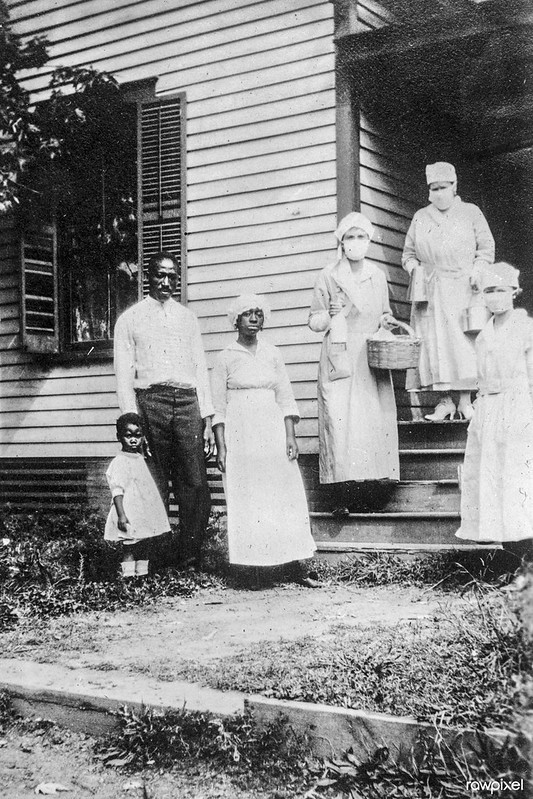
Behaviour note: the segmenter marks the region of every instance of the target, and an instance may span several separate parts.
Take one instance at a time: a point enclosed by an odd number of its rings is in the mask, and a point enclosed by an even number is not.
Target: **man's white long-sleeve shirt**
[[[145,389],[154,384],[165,383],[196,388],[202,418],[213,415],[213,409],[206,363],[198,321],[194,313],[173,299],[161,303],[149,296],[128,309],[117,320],[114,332],[114,365],[117,382],[117,392],[119,404],[122,413],[137,411],[135,389]]]

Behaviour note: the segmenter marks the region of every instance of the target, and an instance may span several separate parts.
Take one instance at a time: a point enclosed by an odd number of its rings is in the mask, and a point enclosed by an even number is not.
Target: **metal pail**
[[[417,302],[427,302],[428,298],[427,293],[426,276],[424,267],[418,266],[413,269],[411,273],[407,296],[408,301],[412,303]]]
[[[478,333],[488,322],[491,316],[490,312],[485,305],[478,304],[476,305],[472,305],[465,309],[462,314],[462,330],[466,333]]]

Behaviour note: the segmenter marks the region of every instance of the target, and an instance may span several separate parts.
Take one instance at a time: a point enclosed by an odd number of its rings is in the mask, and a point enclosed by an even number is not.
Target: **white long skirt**
[[[461,318],[464,310],[470,303],[472,296],[468,274],[454,279],[435,274],[434,278],[428,283],[429,303],[412,303],[411,324],[422,341],[418,370],[412,369],[407,371],[406,386],[407,390],[431,389],[437,391],[457,390],[461,391],[476,390],[476,374],[475,337],[462,331]]]
[[[272,566],[311,557],[316,549],[311,533],[305,493],[297,461],[289,461],[287,457],[284,418],[275,398],[274,391],[269,389],[229,390],[225,426],[225,435],[227,451],[226,470],[223,479],[227,505],[229,557],[231,563],[258,566]]]
[[[533,537],[533,408],[526,378],[502,393],[482,395],[476,400],[474,415],[469,426],[462,479],[461,510],[461,526],[455,535],[460,538],[475,541],[504,542],[519,541]]]

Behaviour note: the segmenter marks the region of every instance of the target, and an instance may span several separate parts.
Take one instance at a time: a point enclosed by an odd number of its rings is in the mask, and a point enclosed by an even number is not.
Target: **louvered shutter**
[[[59,349],[59,320],[58,297],[57,250],[55,225],[43,225],[37,229],[26,229],[22,235],[21,244],[21,314],[23,347],[29,352],[38,353],[57,353]]]
[[[184,300],[185,242],[184,162],[185,104],[184,94],[168,99],[139,103],[139,142],[139,206],[140,234],[139,238],[142,257],[143,296],[148,293],[147,266],[151,256],[161,250],[167,250],[175,256],[179,264],[179,279],[174,296],[179,300]]]

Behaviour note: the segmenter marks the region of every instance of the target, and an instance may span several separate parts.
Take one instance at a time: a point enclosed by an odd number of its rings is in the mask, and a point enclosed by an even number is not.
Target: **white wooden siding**
[[[203,0],[77,0],[8,0],[11,18],[18,34],[48,36],[52,61],[38,74],[25,76],[35,97],[44,97],[50,69],[57,65],[90,65],[111,72],[122,82],[158,77],[156,91],[162,96],[179,90],[187,93],[187,154],[188,295],[190,306],[200,318],[208,360],[233,338],[224,313],[231,298],[244,290],[268,294],[275,311],[266,337],[282,347],[303,418],[299,429],[303,452],[316,451],[316,377],[320,338],[306,327],[307,311],[316,272],[335,255],[333,234],[336,219],[333,5],[327,0]],[[0,423],[4,457],[112,456],[116,450],[114,426],[117,409],[112,363],[44,365],[19,349],[17,242],[0,230],[0,356],[2,360]]]
[[[398,318],[409,321],[411,305],[406,301],[407,273],[401,268],[401,258],[406,233],[413,215],[420,206],[424,191],[424,186],[417,171],[412,166],[413,148],[402,147],[393,132],[378,122],[371,122],[362,110],[360,117],[360,175],[361,209],[374,223],[376,230],[368,256],[387,274],[392,311]],[[409,417],[411,396],[401,389],[396,390],[400,418]]]

